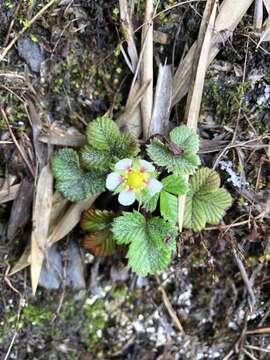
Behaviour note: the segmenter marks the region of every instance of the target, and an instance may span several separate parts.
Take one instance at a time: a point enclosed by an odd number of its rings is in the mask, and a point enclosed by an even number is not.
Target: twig
[[[250,303],[249,301],[251,313],[253,312],[256,301],[255,295],[253,291],[252,286],[250,279],[249,279],[245,268],[242,261],[239,257],[235,249],[233,248],[232,247],[232,251],[239,269],[243,280],[246,286],[248,293],[250,297]]]
[[[54,4],[57,0],[52,0],[42,8],[28,23],[24,28],[19,31],[19,32],[11,41],[5,48],[0,56],[0,61],[3,61],[5,57],[10,50],[18,40],[29,28],[37,19],[43,15],[46,10]]]
[[[8,119],[4,110],[4,109],[1,108],[1,112],[5,122],[6,122],[6,124],[10,133],[12,139],[19,153],[26,164],[32,176],[35,178],[35,173],[33,168],[32,167],[30,163],[26,157],[19,144],[9,124]]]
[[[250,359],[255,360],[259,360],[255,357],[249,352],[244,348],[243,351]]]
[[[174,310],[171,304],[166,292],[164,288],[161,284],[160,279],[157,277],[159,276],[155,276],[157,282],[159,286],[158,290],[161,292],[163,301],[166,308],[172,320],[180,332],[183,336],[186,336],[186,334],[177,315]]]

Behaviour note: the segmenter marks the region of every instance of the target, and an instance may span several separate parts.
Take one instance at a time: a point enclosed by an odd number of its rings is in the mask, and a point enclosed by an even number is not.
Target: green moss
[[[42,325],[45,321],[49,321],[51,320],[53,316],[53,312],[51,310],[47,309],[43,306],[34,305],[32,304],[28,304],[27,306],[23,307],[21,317],[21,321],[25,324],[29,323],[33,325],[34,326],[38,326]]]
[[[106,313],[104,301],[101,299],[97,299],[93,304],[85,303],[83,308],[84,312],[84,316],[85,322],[83,328],[83,332],[87,337],[87,348],[90,349],[99,342],[103,331],[106,327],[108,319],[108,317]]]

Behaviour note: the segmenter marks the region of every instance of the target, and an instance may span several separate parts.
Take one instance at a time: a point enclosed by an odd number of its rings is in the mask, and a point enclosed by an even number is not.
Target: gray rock
[[[81,289],[85,288],[84,267],[82,259],[78,245],[73,241],[69,241],[65,256],[66,256],[67,264],[66,272],[65,285],[74,289]]]
[[[35,72],[39,72],[41,64],[44,60],[44,54],[42,50],[39,45],[28,38],[22,38],[18,40],[18,51],[20,56],[24,59],[31,69],[31,70]]]
[[[60,287],[61,281],[61,277],[63,272],[62,259],[58,249],[57,244],[54,244],[48,251],[48,261],[45,260],[43,265],[42,268],[39,280],[39,285],[46,288],[47,289],[57,289]]]

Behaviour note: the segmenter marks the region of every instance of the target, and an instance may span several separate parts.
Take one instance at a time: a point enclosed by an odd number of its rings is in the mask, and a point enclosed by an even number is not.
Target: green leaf
[[[86,145],[81,148],[80,152],[80,156],[81,162],[84,167],[85,168],[89,170],[94,170],[100,172],[108,172],[110,169],[112,162],[112,157],[109,153],[95,149],[89,145]]]
[[[87,232],[99,231],[109,227],[111,224],[116,215],[113,211],[103,210],[93,209],[89,209],[84,212],[81,220],[80,225],[83,230]]]
[[[219,188],[220,184],[220,179],[218,174],[213,170],[206,168],[200,168],[191,179],[190,184],[190,189],[186,198],[184,218],[184,227],[198,231],[202,230],[206,225],[206,223],[213,224],[218,224],[224,214],[225,210],[231,206],[232,200],[230,195],[227,190],[223,188]]]
[[[182,195],[187,193],[188,189],[188,185],[186,181],[182,176],[176,175],[173,174],[168,176],[161,181],[163,185],[163,190],[175,195]]]
[[[71,201],[80,201],[88,197],[98,193],[104,190],[105,180],[104,176],[98,175],[85,171],[80,168],[79,159],[77,154],[74,150],[70,149],[62,149],[55,153],[52,160],[52,169],[54,176],[56,180],[56,187],[58,191],[62,193],[64,197]]]
[[[143,207],[146,211],[150,212],[154,212],[157,206],[158,201],[159,197],[159,193],[157,193],[153,196],[148,195],[144,196],[142,201]]]
[[[178,213],[178,201],[176,196],[171,194],[166,191],[162,190],[160,194],[160,212],[163,218],[176,225]]]
[[[97,171],[101,173],[108,173],[117,161],[124,158],[133,158],[138,154],[139,148],[135,140],[131,134],[127,133],[121,133],[118,128],[115,122],[109,118],[105,117],[100,117],[88,124],[87,131],[87,144],[80,149],[80,156],[81,162],[84,168]]]
[[[111,148],[111,144],[115,144],[120,136],[120,132],[118,127],[116,123],[111,119],[105,116],[99,117],[92,121],[88,124],[86,133],[87,139],[88,144],[98,150],[105,151]]]
[[[114,235],[116,239],[119,244],[127,244],[131,242],[134,237],[138,238],[142,237],[144,233],[145,219],[143,215],[138,212],[134,211],[132,212],[134,213],[124,212],[123,211],[123,215],[119,217],[114,220],[112,230]]]
[[[157,139],[153,139],[147,147],[147,152],[150,157],[157,165],[165,167],[169,172],[173,172],[176,175],[184,175],[193,174],[200,163],[199,157],[194,153],[190,151],[184,151],[183,154],[178,155],[174,155],[161,141]]]
[[[154,273],[162,270],[170,263],[172,251],[175,247],[176,228],[160,217],[154,217],[150,219],[145,219],[139,212],[135,212],[131,213],[124,213],[121,217],[114,220],[113,231],[114,236],[117,242],[121,244],[126,243],[124,244],[130,243],[127,255],[129,265],[133,271],[142,276],[145,276],[150,273]]]
[[[181,148],[192,152],[197,153],[199,149],[199,138],[198,136],[193,129],[187,127],[183,125],[184,126],[181,126],[177,127],[170,132],[170,138],[172,142],[173,142]]]

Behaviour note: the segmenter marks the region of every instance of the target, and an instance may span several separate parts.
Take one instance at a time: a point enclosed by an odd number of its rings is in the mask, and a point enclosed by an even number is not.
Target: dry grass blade
[[[50,218],[49,231],[55,227],[57,222],[61,216],[63,216],[64,213],[68,205],[68,200],[64,199],[60,193],[56,192],[55,192],[53,196],[51,213],[50,214]],[[31,264],[31,251],[30,242],[26,247],[23,253],[18,261],[13,267],[9,273],[8,275],[13,275],[18,272],[25,268]]]
[[[32,204],[33,196],[33,190],[34,186],[33,182],[30,182],[27,178],[23,178],[16,198],[12,205],[11,211],[8,223],[7,237],[10,241],[14,240],[19,231],[26,225],[31,217]]]
[[[138,81],[136,81],[130,92],[126,107],[124,113],[121,114],[117,120],[117,123],[121,130],[130,132],[132,134],[137,138],[141,135],[142,129],[141,113],[139,105],[144,95],[146,90],[149,85],[149,82],[144,84],[140,86]]]
[[[246,334],[249,335],[253,335],[266,334],[270,334],[270,327],[266,327],[264,328],[260,328],[252,330],[247,331]]]
[[[235,27],[235,24],[238,24],[250,6],[252,4],[253,0],[224,0],[220,8],[220,13],[217,19],[215,26],[215,31],[219,32],[227,30],[233,31]]]
[[[198,43],[202,44],[198,51],[198,59],[196,74],[194,80],[193,85],[189,92],[187,108],[186,112],[187,122],[187,127],[197,130],[197,124],[199,117],[202,96],[205,76],[208,64],[209,54],[210,50],[213,31],[215,23],[217,8],[217,3],[213,0],[208,0],[206,6],[200,30]],[[182,232],[182,227],[184,215],[185,203],[185,196],[181,194],[178,198],[178,221],[179,231]]]
[[[143,132],[143,138],[146,139],[148,138],[148,133],[152,115],[153,99],[153,24],[152,20],[153,12],[153,0],[146,0],[145,5],[145,14],[144,25],[142,31],[142,44],[146,43],[143,51],[141,67],[142,77],[142,83],[150,83],[146,90],[143,98],[141,104],[142,122]]]
[[[262,28],[263,20],[263,0],[257,0],[255,1],[254,16],[254,22],[253,20],[254,26],[254,31],[260,32]]]
[[[4,189],[0,191],[0,204],[3,203],[11,201],[15,199],[19,190],[20,186],[20,184],[17,184],[12,186],[8,189]]]
[[[41,134],[38,138],[40,142],[49,144],[53,145],[62,146],[79,147],[85,144],[85,136],[81,134],[78,132],[72,132],[68,130],[64,130],[60,128],[56,127],[55,127],[48,129],[45,134]]]
[[[213,60],[220,50],[220,45],[224,43],[231,36],[232,32],[236,27],[245,13],[253,2],[253,0],[249,0],[239,1],[239,5],[235,0],[224,0],[222,4],[221,8],[216,20],[215,27],[215,31],[216,35],[213,37],[210,55],[209,56],[209,63]],[[186,56],[179,65],[177,70],[174,76],[173,83],[173,96],[172,105],[174,105],[184,97],[189,90],[192,73],[192,67],[193,61],[196,51],[197,46],[197,42],[195,42],[190,49]],[[216,31],[219,29],[223,29],[225,23],[228,26],[224,29],[228,30],[221,33]],[[231,22],[232,14],[234,14],[234,18],[236,19],[234,23]],[[237,7],[233,7],[235,3],[237,3]]]
[[[33,227],[31,239],[31,278],[32,288],[33,294],[35,294],[37,287],[40,274],[42,267],[43,261],[45,257],[48,244],[48,236],[50,220],[50,215],[52,207],[53,191],[53,176],[48,164],[41,171],[38,181],[36,191],[36,196],[34,201],[33,212],[32,221],[33,219]]]
[[[59,222],[55,225],[50,234],[48,241],[49,246],[51,246],[56,242],[60,240],[66,236],[79,222],[81,217],[82,212],[92,206],[92,205],[98,196],[98,194],[94,196],[78,203],[74,203],[69,207],[64,215]]]
[[[270,0],[263,0],[265,6],[268,13],[269,15],[270,13]]]
[[[259,47],[262,42],[270,41],[270,16],[269,16],[266,21],[265,24],[264,30],[261,35],[260,39],[257,45],[257,49]]]
[[[165,65],[160,64],[156,88],[154,105],[152,119],[149,128],[149,136],[156,134],[161,134],[165,135],[168,131],[169,125],[169,120],[171,104],[172,96],[172,71],[171,66]]]
[[[24,251],[20,258],[13,267],[8,274],[8,276],[11,276],[22,270],[31,264],[31,250],[30,241],[29,243],[24,250]]]
[[[120,14],[122,24],[121,24],[126,37],[128,49],[128,54],[130,59],[130,63],[131,71],[134,73],[136,69],[138,61],[138,55],[137,51],[133,34],[134,34],[132,23],[130,20],[128,5],[128,4],[127,0],[119,0]]]

